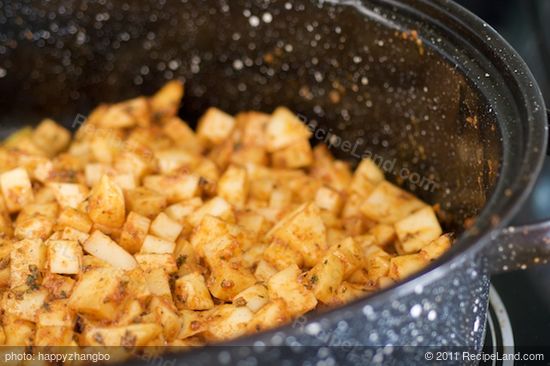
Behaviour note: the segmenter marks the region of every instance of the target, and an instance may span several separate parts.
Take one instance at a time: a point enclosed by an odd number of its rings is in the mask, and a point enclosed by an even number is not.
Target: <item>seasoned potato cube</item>
[[[255,270],[254,275],[258,280],[266,282],[275,274],[277,273],[277,269],[272,266],[267,262],[264,260],[260,260],[257,265]]]
[[[45,240],[51,235],[54,224],[54,220],[44,216],[40,215],[22,218],[17,220],[14,233],[15,237],[21,240],[26,239],[36,239],[34,238]]]
[[[286,108],[282,107],[278,107],[272,114],[266,130],[267,147],[268,151],[273,152],[289,146],[301,140],[308,140],[311,135],[310,130],[300,121],[296,115]]]
[[[4,202],[9,212],[12,213],[20,211],[24,206],[30,203],[34,200],[34,197],[30,180],[26,170],[22,168],[17,168],[0,174],[0,187],[4,198]]]
[[[218,188],[218,195],[236,207],[243,207],[247,199],[249,187],[248,186],[248,181],[246,169],[234,166],[229,166],[218,182],[217,186]]]
[[[210,312],[206,312],[187,310],[180,310],[180,318],[182,321],[182,326],[180,332],[177,337],[179,339],[184,339],[195,335],[203,332],[206,330],[208,322],[207,316]]]
[[[148,102],[145,97],[139,97],[111,105],[106,109],[101,119],[98,120],[100,127],[109,128],[125,128],[132,127],[137,125],[142,126],[148,126],[150,121],[150,111]]]
[[[43,270],[46,262],[46,248],[41,239],[26,239],[15,243],[10,254],[10,287],[14,288],[25,284],[34,286],[38,285],[40,271]]]
[[[292,201],[292,193],[289,189],[281,187],[282,188],[276,188],[272,190],[269,202],[269,207],[277,208],[282,209],[287,209],[291,205]]]
[[[152,112],[153,121],[161,122],[171,117],[175,116],[178,110],[181,99],[184,93],[184,88],[181,82],[174,80],[165,84],[155,95],[150,98],[150,104]]]
[[[382,170],[370,159],[363,159],[356,169],[354,173],[350,188],[352,191],[364,197],[368,196],[376,186],[376,185],[384,180],[384,174]]]
[[[252,273],[241,265],[234,263],[230,263],[226,261],[219,261],[215,267],[211,268],[211,274],[207,283],[209,289],[213,296],[224,301],[231,301],[238,293],[251,286],[256,282],[256,280]]]
[[[13,289],[4,293],[2,301],[2,307],[4,311],[21,319],[36,322],[38,313],[47,298],[48,292],[45,288],[31,290],[24,288],[19,288],[17,289]]]
[[[342,305],[369,294],[369,292],[364,286],[356,284],[343,281],[340,285],[336,290],[332,299],[329,305]]]
[[[135,254],[135,258],[141,269],[146,272],[150,271],[156,268],[161,268],[168,273],[173,273],[177,271],[176,261],[173,255],[169,254],[145,254],[139,253]]]
[[[75,283],[75,280],[67,276],[59,275],[57,274],[47,273],[42,282],[42,286],[48,290],[50,294],[50,298],[55,299],[64,299],[68,298],[71,294]]]
[[[330,248],[333,254],[341,260],[344,265],[344,278],[347,278],[354,272],[363,265],[364,253],[361,244],[356,242],[353,238],[349,237],[344,240],[336,245]]]
[[[222,259],[235,257],[241,254],[243,241],[239,241],[236,236],[244,237],[243,233],[239,232],[239,228],[228,223],[214,216],[206,215],[195,229],[191,237],[191,243],[197,254],[205,259],[209,265],[214,266]]]
[[[162,326],[164,338],[169,341],[170,341],[176,338],[180,332],[183,324],[183,322],[173,305],[165,299],[157,297],[153,297],[149,305],[150,310],[156,315],[159,322]]]
[[[3,325],[4,333],[6,337],[5,341],[5,345],[12,346],[28,346],[32,345],[34,341],[35,331],[35,324],[32,322],[18,318],[12,315],[6,314],[3,318]]]
[[[285,302],[289,313],[292,317],[301,315],[313,309],[317,305],[317,301],[313,292],[307,289],[300,280],[301,272],[297,265],[291,265],[286,269],[279,272],[270,278],[268,282],[268,291],[270,299],[282,298]]]
[[[201,274],[194,272],[186,275],[177,279],[175,285],[175,295],[177,302],[186,308],[193,310],[207,310],[213,308],[214,304],[207,287],[204,278]]]
[[[443,233],[435,214],[432,208],[428,206],[420,210],[395,223],[395,230],[399,241],[396,249],[401,253],[411,253],[418,252],[424,246],[437,238]]]
[[[389,270],[388,275],[391,279],[396,280],[403,279],[425,267],[428,261],[423,255],[418,253],[416,254],[403,255],[391,258],[390,262],[390,266]]]
[[[128,289],[128,277],[124,275],[123,271],[115,268],[95,268],[83,273],[80,279],[76,284],[70,297],[68,305],[72,309],[77,312],[89,315],[100,319],[113,320],[120,315],[120,309],[122,309],[128,300],[129,296]]]
[[[327,248],[326,235],[326,230],[320,214],[319,208],[313,204],[304,204],[284,217],[277,225],[273,227],[266,236],[272,240],[279,240],[287,244],[296,251],[302,254],[306,266],[311,267],[315,265],[323,255]]]
[[[76,209],[88,196],[89,192],[87,187],[81,184],[65,183],[49,183],[48,185],[54,192],[57,201],[61,207],[68,207]]]
[[[181,201],[180,203],[173,204],[166,208],[165,212],[171,219],[183,224],[186,222],[186,218],[198,208],[203,205],[203,200],[199,197],[195,197],[190,199]]]
[[[34,343],[34,345],[38,347],[51,346],[71,346],[74,344],[73,337],[73,330],[71,327],[49,326],[42,326],[38,325],[36,329],[36,333]]]
[[[383,247],[387,246],[391,243],[396,239],[396,235],[394,227],[392,225],[382,224],[378,224],[370,229],[368,233],[375,237],[376,245]]]
[[[179,171],[191,169],[198,165],[201,157],[181,149],[177,148],[166,148],[159,151],[155,151],[155,155],[158,161],[158,164],[161,174],[166,175]]]
[[[303,257],[301,253],[295,250],[288,244],[280,240],[273,240],[265,250],[263,254],[263,259],[277,270],[282,270],[289,267],[290,265],[295,264],[301,267],[304,261]]]
[[[140,253],[163,254],[173,254],[176,244],[172,241],[168,241],[151,235],[147,235],[140,250]]]
[[[422,248],[420,252],[426,259],[431,260],[436,259],[445,253],[451,246],[451,237],[449,234],[445,234],[427,244]]]
[[[81,271],[82,263],[82,248],[77,241],[67,240],[50,240],[48,243],[48,251],[49,269],[51,273],[66,274],[77,274]]]
[[[254,212],[250,211],[243,212],[237,212],[237,224],[245,229],[248,233],[252,234],[254,238],[258,238],[266,233],[269,229],[270,225],[264,217]]]
[[[164,213],[160,213],[153,221],[150,228],[151,233],[155,235],[160,238],[173,242],[177,239],[183,228],[183,226],[177,222],[173,220],[168,216]]]
[[[234,214],[230,204],[226,200],[221,197],[214,197],[193,213],[188,216],[188,221],[191,225],[196,226],[200,223],[205,216],[208,215],[220,218],[229,222],[234,222],[235,220]]]
[[[57,220],[57,225],[61,227],[71,227],[75,229],[85,233],[89,233],[93,225],[93,223],[86,213],[83,212],[71,207],[65,207],[61,212],[59,217]]]
[[[152,190],[143,187],[139,187],[135,189],[125,191],[126,204],[128,211],[133,211],[141,215],[152,219],[158,215],[167,205],[167,201],[166,197]]]
[[[76,321],[76,315],[73,310],[69,308],[68,303],[66,299],[59,300],[49,301],[47,306],[43,306],[38,310],[37,317],[37,324],[41,326],[46,326],[67,327],[74,328]]]
[[[163,131],[165,135],[172,139],[175,144],[185,150],[191,152],[195,154],[201,153],[203,148],[201,142],[195,134],[193,130],[183,121],[177,117],[174,117],[167,120],[163,128]]]
[[[139,252],[148,233],[151,221],[146,217],[134,212],[130,212],[128,215],[120,236],[119,241],[120,246],[128,252],[132,254]]]
[[[246,307],[241,307],[228,304],[224,304],[216,307],[208,318],[208,323],[206,332],[204,333],[204,337],[208,340],[215,341],[215,340],[219,341],[234,338],[244,334],[246,332],[247,324],[253,319],[253,313]]]
[[[37,147],[46,152],[48,156],[53,156],[66,148],[70,141],[71,136],[69,131],[62,127],[54,121],[50,119],[45,119],[36,127],[33,133],[32,140]]]
[[[96,186],[94,186],[89,199],[88,210],[88,214],[93,222],[102,225],[115,228],[122,227],[125,221],[125,202],[122,189],[108,176],[104,175]]]
[[[263,284],[256,284],[242,291],[238,294],[232,299],[232,303],[238,306],[247,306],[252,312],[256,312],[269,301],[269,297],[267,287]]]
[[[167,197],[168,203],[174,203],[200,195],[200,177],[196,175],[184,174],[177,174],[175,175],[154,175],[146,176],[143,183],[145,187],[161,194]]]
[[[283,299],[274,299],[259,309],[253,316],[252,320],[247,325],[247,330],[250,332],[257,332],[277,327],[286,323],[291,319],[286,304]]]
[[[337,289],[343,281],[345,268],[344,262],[338,257],[332,253],[329,253],[316,265],[308,272],[307,278],[317,299],[326,304],[330,303]]]
[[[273,152],[272,157],[272,163],[275,168],[288,168],[295,169],[309,167],[312,163],[313,159],[313,155],[310,143],[306,138],[302,140],[297,140],[289,146]]]
[[[162,327],[160,324],[152,323],[142,323],[138,324],[132,324],[124,326],[104,327],[91,327],[83,332],[83,341],[84,345],[97,346],[123,346],[128,348],[145,346],[151,341],[157,337],[162,333]]]
[[[149,173],[153,170],[152,167],[154,161],[151,156],[143,156],[139,154],[129,151],[124,151],[115,157],[114,167],[117,172],[124,173],[128,173],[133,175],[138,182],[143,176]]]
[[[168,301],[172,302],[172,295],[169,282],[169,274],[162,268],[154,268],[144,273],[145,278],[149,292],[154,295],[161,297]]]
[[[363,203],[361,207],[362,213],[369,219],[380,223],[391,224],[396,222],[408,216],[413,212],[426,206],[423,202],[407,192],[386,181],[381,181],[374,189]]]
[[[137,264],[133,256],[127,252],[109,237],[96,229],[84,244],[83,247],[85,251],[106,262],[117,268],[128,269],[136,268]]]
[[[199,121],[197,129],[197,135],[201,140],[214,145],[222,143],[229,137],[235,126],[235,118],[216,108],[210,107],[204,114]]]
[[[365,268],[366,268],[368,273],[367,277],[369,281],[374,282],[379,278],[387,275],[389,270],[391,257],[389,254],[382,249],[376,246],[370,246],[365,249],[364,253],[366,260]]]
[[[343,200],[341,194],[334,190],[328,187],[320,187],[317,191],[315,198],[315,204],[320,208],[328,211],[333,213],[337,215],[340,211],[343,204]]]

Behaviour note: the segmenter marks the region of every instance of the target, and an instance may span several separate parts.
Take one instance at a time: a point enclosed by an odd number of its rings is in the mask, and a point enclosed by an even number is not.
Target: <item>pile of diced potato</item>
[[[212,107],[200,119],[196,133],[176,115],[184,87],[176,80],[165,85],[157,94],[96,108],[72,139],[69,132],[48,118],[36,128],[24,128],[0,144],[0,276],[1,310],[0,345],[121,345],[127,347],[149,345],[191,346],[233,338],[249,333],[276,327],[316,308],[340,305],[398,281],[422,268],[451,247],[450,235],[444,235],[432,207],[385,180],[382,171],[371,160],[362,160],[354,172],[346,162],[335,160],[323,144],[312,148],[309,129],[289,110],[280,106],[272,114],[245,112],[232,116]]]

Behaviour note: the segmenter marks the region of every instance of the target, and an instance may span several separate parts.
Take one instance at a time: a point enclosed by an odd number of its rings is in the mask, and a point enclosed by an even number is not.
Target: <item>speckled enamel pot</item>
[[[199,349],[174,356],[183,364],[251,363],[305,364],[320,361],[357,364],[379,361],[410,365],[424,363],[424,346],[457,346],[479,352],[484,331],[490,273],[544,262],[550,253],[547,222],[520,228],[502,229],[528,194],[538,174],[546,149],[547,127],[543,101],[534,79],[522,60],[492,28],[456,4],[446,0],[298,1],[230,1],[218,0],[144,1],[26,1],[0,1],[0,121],[3,134],[48,115],[70,126],[99,102],[120,100],[134,95],[151,93],[168,79],[177,78],[186,81],[186,93],[180,115],[191,123],[211,104],[233,113],[246,109],[273,110],[278,104],[290,107],[315,129],[314,138],[328,143],[337,157],[355,162],[363,155],[379,158],[389,179],[399,183],[429,202],[438,204],[447,229],[458,233],[452,250],[413,278],[341,308],[312,314],[285,327],[219,346]]]

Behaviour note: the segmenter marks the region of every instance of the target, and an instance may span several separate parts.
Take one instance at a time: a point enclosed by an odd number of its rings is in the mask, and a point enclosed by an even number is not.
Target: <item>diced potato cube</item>
[[[73,335],[73,330],[71,327],[49,326],[42,326],[38,325],[36,329],[36,333],[34,341],[34,345],[38,347],[55,346],[71,346],[74,344]]]
[[[335,214],[339,213],[343,205],[343,201],[342,197],[340,193],[328,187],[320,187],[317,191],[315,198],[315,204],[320,208],[326,210]]]
[[[34,130],[32,138],[35,145],[45,152],[50,156],[53,156],[66,148],[70,141],[71,136],[69,131],[62,127],[54,121],[50,119],[45,119]]]
[[[240,307],[228,304],[224,304],[216,307],[208,319],[207,331],[203,334],[207,340],[214,341],[219,341],[234,338],[244,334],[246,332],[247,324],[253,319],[253,313],[246,307]]]
[[[343,281],[345,268],[344,262],[338,257],[332,253],[329,253],[316,265],[308,272],[307,278],[317,299],[326,304],[330,303],[337,289]]]
[[[61,239],[64,240],[71,240],[76,241],[81,245],[89,238],[89,234],[87,233],[82,232],[71,227],[65,227],[62,232],[61,235]]]
[[[186,275],[177,279],[175,285],[175,296],[178,303],[188,309],[195,310],[207,310],[213,308],[214,304],[205,282],[204,278],[201,274],[194,272]]]
[[[214,297],[226,301],[231,301],[238,293],[251,286],[257,281],[251,272],[243,266],[236,263],[230,263],[226,261],[219,261],[215,267],[211,268],[211,274],[207,282],[207,286]]]
[[[337,257],[341,260],[344,265],[344,278],[347,278],[354,272],[363,265],[364,261],[364,253],[361,244],[352,238],[348,237],[341,242],[334,246],[330,248],[330,251]]]
[[[237,212],[237,224],[242,227],[256,238],[264,235],[268,230],[270,225],[264,217],[254,212],[250,211],[246,211],[242,212]]]
[[[309,167],[313,161],[313,155],[310,143],[306,138],[302,140],[297,140],[290,145],[279,150],[273,152],[272,157],[272,163],[275,168],[288,168],[295,169]]]
[[[261,308],[254,314],[252,320],[247,325],[247,330],[250,332],[257,332],[277,327],[287,323],[291,318],[287,309],[287,306],[283,299],[276,299],[272,300]]]
[[[386,181],[381,181],[374,189],[363,203],[361,207],[362,213],[369,219],[380,223],[391,224],[396,222],[408,216],[413,212],[426,206],[423,202],[407,192]]]
[[[280,240],[273,240],[266,249],[263,254],[263,259],[277,270],[282,270],[289,267],[290,265],[295,264],[301,267],[304,261],[302,254],[294,249],[288,244]]]
[[[208,322],[207,316],[210,312],[206,312],[187,310],[183,309],[178,312],[181,314],[180,318],[182,321],[182,325],[181,330],[177,337],[180,339],[184,339],[195,335],[203,332],[206,330]]]
[[[239,208],[243,207],[246,202],[249,188],[248,185],[248,179],[246,169],[235,166],[229,166],[218,182],[217,186],[218,188],[218,195],[234,206]]]
[[[177,271],[176,261],[173,255],[169,254],[147,254],[137,253],[134,257],[142,270],[146,272],[150,271],[156,268],[161,268],[168,273],[173,273]]]
[[[125,202],[122,189],[108,176],[104,175],[96,186],[94,186],[89,199],[88,210],[88,214],[93,222],[102,225],[115,228],[122,227],[125,221]]]
[[[120,309],[122,309],[128,300],[129,295],[127,286],[128,282],[128,278],[124,275],[123,271],[115,268],[95,268],[83,273],[80,279],[76,284],[70,297],[68,305],[72,309],[77,312],[89,315],[100,319],[113,320],[120,315]]]
[[[176,171],[190,170],[199,164],[200,156],[191,153],[179,148],[169,148],[154,152],[155,154],[161,174],[166,175],[178,172]]]
[[[292,193],[289,189],[281,187],[282,188],[276,188],[272,190],[269,202],[269,207],[277,208],[282,209],[287,209],[291,205],[292,201]]]
[[[137,125],[142,126],[148,126],[150,122],[150,111],[148,102],[145,97],[139,97],[111,105],[106,109],[101,119],[98,120],[100,127],[109,128],[125,128],[132,127]]]
[[[394,227],[392,225],[384,224],[378,224],[370,229],[368,233],[375,237],[376,245],[383,247],[387,246],[391,243],[397,238]]]
[[[238,306],[247,306],[253,313],[257,312],[261,308],[269,301],[269,297],[267,287],[263,284],[256,284],[242,291],[233,298],[232,303]]]
[[[132,174],[138,181],[145,175],[152,171],[153,160],[152,156],[143,156],[139,154],[129,151],[125,151],[115,157],[114,167],[117,172],[123,173],[127,173]]]
[[[48,302],[47,306],[42,306],[39,310],[37,314],[37,324],[41,326],[46,326],[67,327],[74,328],[76,321],[76,315],[73,310],[69,308],[67,299],[63,299],[61,300],[56,300]]]
[[[51,235],[54,224],[54,220],[41,215],[36,216],[23,218],[24,219],[18,219],[15,226],[15,231],[14,233],[15,237],[21,240],[26,239],[40,239],[45,240]]]
[[[165,84],[155,95],[150,98],[150,104],[152,112],[153,121],[157,122],[161,122],[171,117],[175,116],[178,110],[181,99],[184,93],[184,89],[183,85],[180,81],[174,80]]]
[[[40,271],[43,270],[46,262],[46,248],[41,239],[25,239],[14,244],[13,249],[10,254],[10,286],[13,288],[23,285],[30,284],[34,286],[38,284],[38,279]]]
[[[198,208],[203,205],[203,200],[199,197],[195,197],[190,199],[181,201],[180,203],[173,204],[166,208],[165,212],[171,219],[176,221],[182,224],[186,222],[186,218]]]
[[[51,273],[66,274],[77,274],[81,271],[82,265],[82,248],[77,241],[67,240],[50,240],[48,243],[48,249],[49,269]]]
[[[47,298],[48,292],[46,289],[40,289],[30,290],[23,288],[18,288],[5,292],[2,301],[2,307],[4,311],[21,319],[36,322],[38,313]]]
[[[86,213],[83,212],[71,207],[65,207],[61,212],[57,221],[57,225],[64,227],[71,227],[75,229],[85,233],[89,233],[92,227],[93,223]]]
[[[343,281],[340,285],[336,290],[330,304],[332,306],[338,305],[342,305],[369,294],[369,291],[364,286],[356,284]]]
[[[451,237],[449,234],[445,234],[427,244],[422,248],[420,252],[425,258],[429,260],[433,260],[438,258],[446,252],[451,246]]]
[[[140,253],[163,254],[173,254],[175,247],[175,242],[162,239],[151,235],[147,235],[140,250]]]
[[[183,324],[183,322],[176,310],[171,303],[162,298],[155,297],[150,301],[149,307],[151,310],[157,317],[161,325],[162,325],[164,338],[169,341],[170,341],[176,338],[180,332]]]
[[[279,272],[270,278],[267,285],[270,299],[282,298],[285,302],[289,313],[292,317],[301,315],[313,309],[317,305],[317,301],[313,292],[307,289],[300,280],[301,272],[297,265],[292,265],[285,269]]]
[[[225,220],[229,222],[234,222],[235,220],[234,214],[230,204],[226,200],[221,197],[214,197],[193,213],[188,216],[188,221],[191,225],[195,226],[199,225],[203,218],[207,215],[213,216]]]
[[[88,196],[89,192],[87,187],[81,184],[65,183],[49,183],[49,187],[53,189],[56,199],[60,206],[66,208],[64,207],[77,208]]]
[[[275,274],[277,273],[277,269],[272,266],[267,262],[264,260],[260,260],[257,265],[255,270],[254,275],[258,280],[266,282]]]
[[[430,242],[436,239],[442,234],[442,230],[440,226],[434,211],[431,207],[428,206],[420,210],[395,223],[395,230],[399,241],[396,249],[401,253],[412,253],[417,252]]]
[[[183,121],[177,117],[174,117],[167,120],[163,128],[164,134],[171,138],[176,145],[190,152],[197,154],[202,152],[202,145],[200,141],[197,137],[192,129]]]
[[[148,271],[144,274],[147,285],[150,293],[156,296],[163,298],[171,303],[172,301],[172,295],[169,282],[169,274],[162,268],[156,268]]]
[[[167,200],[165,196],[149,189],[143,187],[139,187],[135,189],[125,191],[126,206],[128,211],[133,211],[150,219],[152,219],[158,215],[167,205]]]
[[[266,135],[268,151],[272,152],[289,146],[301,140],[308,140],[311,135],[310,131],[298,118],[298,117],[286,108],[282,107],[278,107],[272,114],[269,122],[267,126]]]
[[[3,320],[3,325],[4,333],[6,337],[5,341],[5,345],[12,346],[30,346],[33,344],[35,333],[35,324],[32,322],[18,318],[12,315],[6,314]]]
[[[184,226],[173,220],[167,215],[164,213],[160,213],[153,221],[150,228],[151,233],[155,235],[160,238],[173,242],[177,239],[181,232]]]
[[[96,229],[84,244],[83,247],[85,251],[118,268],[129,269],[135,268],[137,265],[136,261],[132,255],[127,252],[109,237]]]
[[[128,348],[146,346],[151,341],[157,337],[162,333],[162,327],[160,324],[152,323],[141,323],[139,324],[132,324],[124,326],[112,327],[92,327],[84,331],[83,336],[83,341],[84,345],[97,346],[122,346]]]
[[[267,236],[271,241],[278,240],[288,244],[294,250],[302,254],[306,266],[311,267],[315,265],[324,254],[327,248],[326,235],[326,230],[320,214],[319,208],[314,204],[303,204],[294,211],[288,214],[275,226],[270,231]]]
[[[64,299],[68,298],[71,294],[75,283],[75,280],[67,276],[60,275],[56,274],[48,273],[43,277],[42,286],[48,290],[50,294],[50,298],[57,299]]]
[[[30,180],[26,170],[22,168],[17,168],[0,174],[0,186],[4,199],[5,204],[9,212],[12,213],[20,211],[24,206],[30,203],[34,200],[34,197]]]
[[[216,108],[210,107],[204,114],[199,121],[197,129],[197,136],[204,141],[211,144],[219,144],[225,141],[229,137],[235,126],[235,118]]]
[[[191,237],[191,243],[197,254],[205,259],[209,265],[214,266],[221,260],[238,256],[242,251],[242,246],[244,243],[245,233],[241,231],[239,227],[230,224],[214,216],[206,215],[195,229]]]
[[[384,174],[382,170],[370,159],[363,159],[354,172],[352,180],[350,190],[364,197],[368,196],[376,186],[376,185],[384,180]]]
[[[391,258],[390,262],[390,266],[388,276],[392,279],[397,281],[398,280],[403,279],[420,270],[425,267],[428,261],[423,255],[418,253],[416,254],[403,255]]]
[[[151,221],[146,217],[134,212],[130,212],[127,217],[119,239],[119,245],[131,254],[139,252],[146,237],[150,226]]]

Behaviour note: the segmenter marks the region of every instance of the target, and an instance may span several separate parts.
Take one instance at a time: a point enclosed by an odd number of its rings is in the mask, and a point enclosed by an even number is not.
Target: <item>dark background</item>
[[[456,1],[469,9],[495,28],[521,54],[535,76],[544,94],[547,106],[550,106],[550,0],[458,0]],[[520,350],[529,351],[526,347],[533,346],[550,346],[550,264],[522,271],[494,276],[493,283],[505,305],[512,323],[515,343]],[[550,218],[550,156],[545,163],[544,170],[530,199],[515,219],[516,224],[527,223]]]

